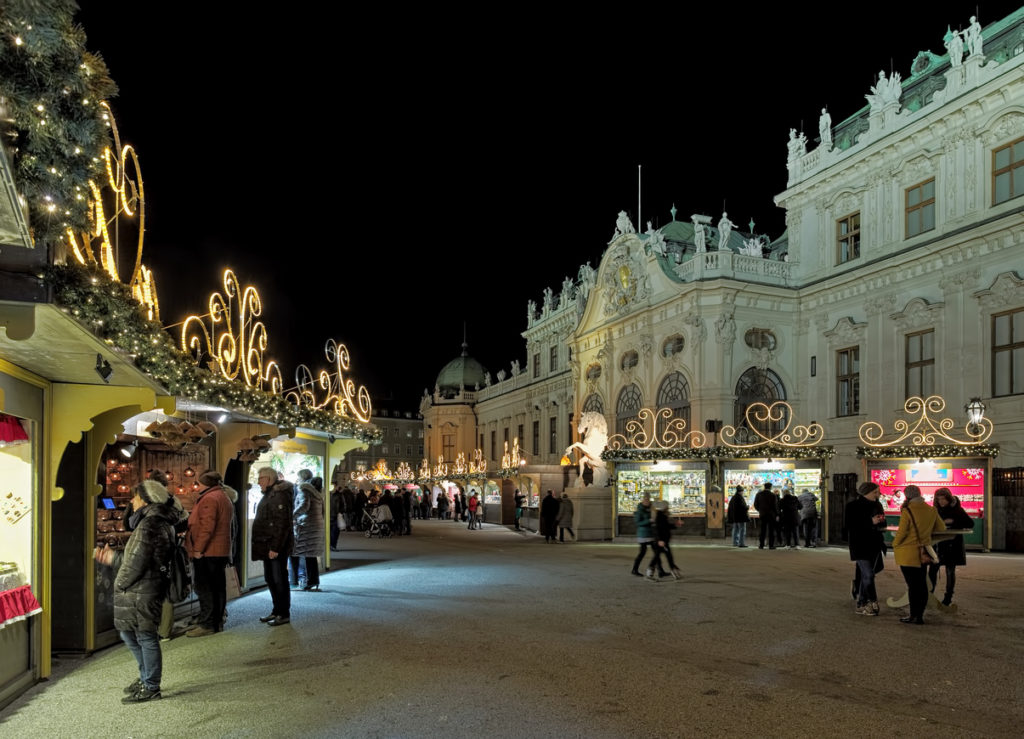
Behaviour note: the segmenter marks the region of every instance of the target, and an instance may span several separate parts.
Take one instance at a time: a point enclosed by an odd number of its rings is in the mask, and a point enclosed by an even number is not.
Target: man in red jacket
[[[196,625],[185,634],[189,637],[199,637],[222,631],[224,614],[226,606],[225,571],[231,555],[232,540],[231,533],[234,514],[233,502],[224,486],[221,474],[215,470],[207,470],[197,477],[201,488],[188,520],[188,529],[185,539],[186,551],[192,560],[195,591],[200,603],[200,612]]]

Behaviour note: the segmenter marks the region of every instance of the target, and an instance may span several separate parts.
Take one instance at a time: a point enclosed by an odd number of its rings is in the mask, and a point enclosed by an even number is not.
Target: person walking
[[[274,626],[290,623],[290,595],[287,568],[287,562],[292,550],[294,536],[292,516],[293,506],[293,485],[286,480],[278,480],[277,472],[271,467],[263,467],[258,472],[257,480],[263,492],[263,496],[257,506],[252,525],[251,560],[262,562],[266,582],[273,601],[273,610],[268,616],[260,618],[261,622]]]
[[[798,548],[798,527],[799,529],[801,503],[795,495],[791,487],[785,486],[780,502],[780,517],[783,534],[783,545],[793,549]]]
[[[899,527],[893,539],[894,559],[899,566],[907,584],[910,609],[909,615],[900,619],[901,623],[924,625],[923,616],[928,600],[926,565],[934,561],[928,551],[932,543],[932,533],[947,529],[937,510],[925,502],[918,487],[914,485],[909,485],[904,488],[905,501],[901,510]]]
[[[945,569],[946,583],[942,605],[951,606],[956,580],[956,566],[966,566],[966,549],[963,534],[958,534],[950,539],[944,540],[936,544],[935,548],[940,561],[928,565],[928,575],[931,585],[931,592],[935,591],[940,566]],[[948,488],[938,488],[934,495],[933,504],[947,528],[973,530],[974,521],[961,506],[959,501]]]
[[[816,544],[814,543],[817,539],[817,524],[818,520],[817,499],[813,492],[808,489],[804,489],[798,497],[800,504],[800,529],[804,539],[804,548],[815,548]]]
[[[576,538],[573,530],[574,506],[567,493],[563,492],[560,500],[557,519],[557,523],[559,530],[559,542],[564,544],[564,534],[567,529],[573,540],[577,539]]]
[[[475,528],[479,528],[478,523],[478,518],[479,500],[474,492],[470,497],[467,503],[468,518],[469,522],[467,527],[470,531]]]
[[[674,558],[670,548],[670,541],[674,525],[668,515],[668,501],[660,500],[653,504],[655,511],[654,527],[655,539],[655,552],[652,567],[648,571],[649,580],[654,565],[661,572],[663,572],[660,556],[664,552],[671,574],[675,580],[681,579],[681,572],[674,562]]]
[[[775,542],[777,531],[777,521],[779,514],[779,500],[772,490],[771,482],[765,482],[762,489],[755,495],[753,505],[759,516],[759,549],[764,549],[766,536],[768,540],[769,549],[776,549]]]
[[[355,493],[352,511],[352,527],[356,530],[362,531],[365,527],[363,519],[363,514],[368,502],[368,497],[365,491],[360,487],[357,493]]]
[[[336,485],[330,495],[330,517],[329,521],[330,535],[330,547],[331,551],[337,551],[337,544],[341,529],[339,522],[339,518],[343,519],[342,512],[344,508],[344,503],[341,488]]]
[[[747,523],[749,522],[749,507],[743,495],[744,487],[738,484],[734,493],[727,507],[727,522],[732,525],[732,546],[743,548],[748,547],[745,543]]]
[[[523,515],[525,496],[521,493],[519,489],[516,489],[514,495],[514,507],[515,505],[514,522],[515,530],[520,532],[521,528],[520,522]]]
[[[559,501],[553,495],[553,491],[549,489],[540,506],[540,518],[541,532],[545,537],[545,543],[556,541],[556,533],[559,505]]]
[[[885,516],[881,505],[878,501],[881,493],[879,486],[871,481],[859,484],[857,497],[846,505],[844,518],[845,524],[844,533],[848,542],[850,559],[857,564],[854,582],[854,596],[857,600],[856,614],[866,616],[878,616],[879,610],[875,585],[875,574],[884,568],[884,538]]]
[[[186,551],[192,562],[194,587],[200,606],[198,619],[195,626],[186,632],[186,637],[201,637],[222,631],[227,599],[226,592],[225,571],[232,553],[232,531],[234,524],[234,504],[238,493],[224,486],[222,476],[218,471],[210,469],[200,474],[197,479],[201,487],[188,519],[188,528],[184,543]]]
[[[300,481],[295,490],[292,524],[294,540],[291,560],[291,578],[290,585],[292,589],[300,588],[304,591],[319,591],[320,587],[318,557],[324,550],[324,503],[321,478],[313,478],[311,470],[301,469],[298,474]],[[305,580],[300,579],[300,564],[304,564]]]
[[[137,517],[135,525],[123,551],[112,550],[108,545],[94,551],[94,561],[116,570],[113,589],[114,626],[137,662],[140,676],[124,689],[123,703],[139,703],[161,698],[162,656],[158,631],[163,604],[167,596],[169,579],[167,575],[175,542],[176,515],[173,508],[167,505],[169,494],[167,488],[153,480],[145,480],[133,489],[132,508]]]
[[[668,576],[661,566],[660,559],[657,555],[657,543],[653,535],[653,528],[652,505],[649,493],[644,493],[640,502],[634,514],[634,519],[636,526],[637,543],[639,544],[639,551],[632,568],[632,575],[643,576],[639,570],[649,545],[655,547],[655,556],[646,572],[647,579],[654,580],[654,566],[657,562],[659,576]]]

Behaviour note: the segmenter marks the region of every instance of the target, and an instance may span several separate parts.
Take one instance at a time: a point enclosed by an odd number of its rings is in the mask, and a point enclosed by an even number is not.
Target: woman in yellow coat
[[[927,577],[926,564],[921,562],[921,547],[932,545],[932,532],[943,531],[947,528],[936,510],[925,502],[918,487],[910,484],[904,491],[906,500],[902,507],[899,526],[893,540],[893,547],[895,562],[900,568],[908,587],[910,615],[899,620],[904,623],[923,624],[923,615],[928,599]]]

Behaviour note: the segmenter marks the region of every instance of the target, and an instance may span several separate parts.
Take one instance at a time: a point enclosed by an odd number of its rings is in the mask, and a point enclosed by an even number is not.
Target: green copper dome
[[[463,351],[461,356],[452,360],[442,369],[437,378],[436,384],[442,394],[457,393],[461,387],[471,391],[477,386],[484,387],[484,378],[486,370],[481,363],[467,354],[467,343],[462,343]]]

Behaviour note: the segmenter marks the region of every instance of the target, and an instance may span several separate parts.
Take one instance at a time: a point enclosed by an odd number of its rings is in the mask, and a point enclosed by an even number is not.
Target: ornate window
[[[860,257],[860,213],[858,212],[837,220],[837,263],[841,264]]]
[[[859,346],[837,351],[836,359],[837,416],[851,416],[859,413]]]
[[[587,397],[583,405],[582,410],[583,413],[589,412],[593,412],[604,415],[604,411],[603,402],[601,398],[598,394],[594,393]]]
[[[906,190],[905,199],[906,238],[910,238],[935,228],[935,180],[933,178]]]
[[[688,383],[681,372],[673,372],[663,380],[658,392],[657,409],[666,408],[672,410],[672,419],[683,419],[689,428],[690,420],[690,407]],[[657,434],[660,439],[669,421],[668,419],[659,418]]]
[[[998,204],[1024,194],[1024,148],[1024,138],[1020,138],[1008,144],[993,151],[993,204]]]
[[[533,378],[539,378],[540,374],[540,353],[535,353],[533,356],[532,366],[533,370]]]
[[[770,330],[766,329],[754,328],[747,331],[744,336],[744,340],[747,346],[754,350],[766,349],[773,352],[777,344],[776,335]]]
[[[533,438],[532,443],[532,454],[535,456],[539,455],[539,420],[533,420],[532,425],[532,434]]]
[[[662,346],[662,352],[664,357],[670,357],[682,352],[685,344],[684,336],[677,334],[666,339]]]
[[[549,354],[549,372],[553,373],[557,370],[558,360],[558,346],[556,345],[550,347]]]
[[[597,363],[589,365],[586,371],[586,380],[589,382],[594,382],[600,378],[602,371],[601,365]]]
[[[993,396],[1000,396],[1020,394],[1024,393],[1024,308],[992,316],[993,338]]]
[[[638,352],[631,350],[623,354],[620,366],[623,371],[627,371],[637,366],[639,362],[639,357]]]
[[[734,423],[737,428],[745,425],[745,416],[747,407],[754,402],[761,402],[769,404],[779,400],[786,400],[786,393],[783,383],[777,374],[770,370],[753,367],[743,373],[738,380],[736,388],[735,417]],[[779,433],[784,426],[787,419],[784,419],[777,424],[773,424],[770,430],[772,434]]]
[[[905,356],[906,398],[919,397],[926,398],[934,394],[934,375],[935,363],[934,340],[935,333],[934,329],[906,335]]]
[[[626,426],[627,422],[637,417],[642,406],[642,395],[639,387],[635,384],[630,384],[622,389],[619,395],[616,410],[616,433],[625,434]]]

